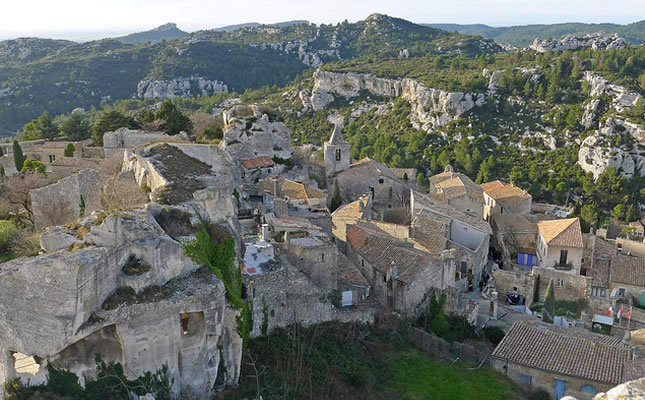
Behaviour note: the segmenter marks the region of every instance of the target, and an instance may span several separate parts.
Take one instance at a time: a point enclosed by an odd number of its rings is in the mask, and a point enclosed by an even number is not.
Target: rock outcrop
[[[194,97],[202,95],[211,96],[218,93],[228,93],[228,87],[224,82],[209,80],[199,76],[193,76],[189,77],[181,77],[170,80],[152,80],[146,79],[138,82],[136,96],[141,99],[147,99],[151,98],[158,99],[166,99],[178,97]]]
[[[589,97],[596,97],[606,94],[612,97],[612,105],[619,113],[626,109],[635,105],[640,95],[621,86],[612,84],[601,76],[586,70],[582,80],[589,84]]]
[[[641,135],[645,135],[645,127],[617,119],[608,118],[601,128],[592,135],[585,138],[581,144],[578,155],[578,163],[585,172],[592,172],[596,180],[609,166],[615,166],[619,172],[628,177],[632,177],[637,169],[641,175],[645,173],[645,156],[641,156],[637,147],[627,146],[615,147],[612,142],[611,138],[617,135],[626,136],[627,141],[635,140],[640,141]]]
[[[588,130],[594,128],[598,128],[598,119],[600,115],[601,101],[600,99],[594,99],[585,105],[585,106],[583,115],[581,119],[581,124],[584,128]]]
[[[431,131],[461,116],[475,107],[485,105],[485,96],[481,94],[457,92],[449,92],[427,87],[413,79],[394,79],[380,78],[370,74],[352,73],[341,73],[317,70],[314,76],[315,82],[309,101],[303,101],[303,105],[317,111],[324,109],[327,105],[334,101],[335,96],[340,96],[348,99],[359,96],[364,90],[372,95],[389,98],[402,97],[411,103],[412,109],[411,123],[416,128]],[[305,97],[301,92],[300,97]]]
[[[226,306],[224,285],[211,274],[195,274],[198,265],[184,255],[182,245],[170,237],[156,221],[153,207],[109,215],[95,213],[60,233],[75,236],[81,244],[70,250],[60,250],[36,257],[16,259],[0,265],[0,292],[4,294],[0,309],[0,375],[3,379],[22,378],[23,382],[34,385],[42,383],[47,379],[47,364],[66,369],[78,375],[82,384],[85,377],[95,375],[95,355],[99,352],[104,361],[121,363],[127,376],[132,379],[167,365],[174,393],[189,392],[200,395],[209,395],[215,385],[237,384],[241,357],[241,342],[236,330],[235,313]],[[16,361],[16,354],[26,357],[33,357],[35,370],[25,371]],[[132,270],[127,268],[133,258],[142,268]]]
[[[232,158],[238,161],[264,156],[288,159],[292,156],[289,128],[282,122],[268,109],[254,105],[237,105],[223,112],[222,115],[225,126],[223,140],[219,143],[220,148],[230,154]]]
[[[580,37],[573,35],[567,35],[558,40],[552,40],[536,38],[529,48],[538,52],[543,53],[549,51],[555,51],[574,50],[582,48],[603,49],[617,49],[624,48],[626,44],[625,40],[616,34],[608,35],[600,33],[593,33]]]

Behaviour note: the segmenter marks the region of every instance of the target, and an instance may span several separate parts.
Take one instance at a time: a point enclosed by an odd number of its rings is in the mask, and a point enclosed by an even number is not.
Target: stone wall
[[[495,281],[495,287],[498,293],[498,300],[505,303],[505,297],[507,292],[515,291],[525,296],[525,304],[528,308],[532,304],[535,286],[535,277],[536,276],[519,271],[510,271],[502,270],[497,268],[492,271],[492,276]]]
[[[552,278],[554,282],[554,292],[556,300],[563,300],[574,301],[583,298],[589,297],[589,285],[588,281],[590,278],[565,271],[560,271],[550,268],[545,268],[534,266],[532,270],[532,275],[536,276],[540,275],[539,284],[539,301],[544,301],[548,284]],[[558,286],[558,281],[562,281],[562,286]]]
[[[115,131],[105,133],[103,139],[104,157],[109,157],[115,154],[122,152],[124,149],[147,145],[153,142],[163,140],[165,141],[171,138],[171,136],[162,132],[151,132],[136,130],[131,130],[127,128],[122,128]]]
[[[101,209],[101,179],[97,171],[89,169],[63,179],[56,183],[45,187],[32,190],[30,192],[36,230],[41,230],[48,226],[55,225],[60,225],[74,221],[81,215],[81,203],[84,202],[84,215],[88,215],[93,211]]]
[[[439,337],[418,328],[410,327],[408,330],[408,337],[412,343],[418,348],[437,358],[448,361],[453,361],[458,360],[473,365],[481,365],[488,366],[488,363],[480,364],[490,355],[490,350],[484,345],[480,345],[455,342],[449,342]]]
[[[332,243],[327,241],[322,242],[318,245],[301,245],[292,240],[288,243],[281,244],[275,243],[277,253],[285,256],[291,265],[295,266],[307,276],[324,293],[328,293],[337,287],[337,273],[338,267],[336,249]]]

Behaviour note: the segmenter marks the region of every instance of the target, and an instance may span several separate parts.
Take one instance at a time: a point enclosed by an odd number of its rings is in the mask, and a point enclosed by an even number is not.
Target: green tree
[[[420,187],[425,189],[426,188],[429,186],[429,183],[424,173],[423,172],[419,172],[416,177],[417,183],[419,186]]]
[[[553,279],[551,279],[547,287],[546,295],[544,303],[544,306],[542,314],[542,321],[548,323],[553,323],[555,315],[555,298],[553,284]]]
[[[623,220],[625,218],[626,214],[626,209],[624,204],[617,204],[613,209],[612,213],[612,217],[613,217],[619,220]]]
[[[339,186],[337,178],[334,178],[333,182],[331,202],[330,207],[331,205],[331,212],[335,211],[337,209],[341,206],[342,202]]]
[[[25,125],[21,138],[24,140],[51,139],[59,135],[59,128],[53,121],[53,120],[47,111],[45,111],[37,118]]]
[[[90,137],[90,128],[89,124],[85,119],[82,114],[78,113],[73,113],[65,119],[61,125],[61,130],[62,134],[71,140],[77,141],[86,139]]]
[[[46,173],[46,165],[40,161],[33,159],[29,158],[24,161],[24,164],[20,171],[21,174],[23,174],[30,171],[37,172],[44,174]]]
[[[73,157],[74,155],[75,149],[76,151],[74,144],[70,143],[68,143],[65,148],[64,151],[64,157]]]
[[[450,158],[447,151],[444,149],[440,154],[437,159],[437,162],[442,170],[443,169],[450,164]]]
[[[98,121],[94,125],[92,131],[92,137],[93,141],[96,146],[103,146],[103,135],[107,132],[113,131],[124,127],[132,129],[137,129],[139,126],[135,120],[131,117],[123,114],[116,110],[105,110],[100,116]]]
[[[0,157],[4,156],[4,152],[2,147],[0,147]]]
[[[171,135],[175,135],[183,131],[189,132],[192,128],[192,121],[178,109],[176,105],[169,100],[164,100],[159,110],[156,115],[157,119],[163,120],[162,129],[167,133]]]
[[[582,206],[580,213],[580,217],[582,221],[591,227],[595,226],[598,221],[599,213],[597,207],[593,204],[586,204]]]
[[[18,141],[14,139],[13,146],[13,151],[14,163],[17,171],[21,171],[23,167],[25,161],[25,157],[22,151],[22,149]]]

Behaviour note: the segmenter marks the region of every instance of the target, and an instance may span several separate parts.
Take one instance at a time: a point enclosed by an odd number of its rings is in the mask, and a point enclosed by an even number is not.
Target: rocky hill
[[[120,37],[114,39],[120,42],[130,44],[134,44],[150,42],[155,43],[164,40],[173,40],[182,39],[189,35],[188,33],[181,30],[173,23],[168,23],[148,31],[140,32]]]
[[[543,39],[560,38],[566,35],[584,36],[585,34],[601,32],[608,34],[617,34],[625,38],[629,44],[640,44],[645,43],[645,19],[631,24],[622,25],[606,23],[600,24],[570,23],[514,26],[506,27],[493,27],[481,24],[471,25],[447,24],[426,24],[431,27],[471,35],[478,35],[495,40],[500,43],[507,43],[517,47],[525,47],[531,44],[535,38]]]
[[[0,94],[0,135],[14,132],[42,112],[45,107],[53,115],[65,113],[79,107],[87,109],[116,99],[210,95],[227,90],[241,92],[266,85],[285,85],[298,75],[327,62],[370,56],[381,58],[422,56],[426,54],[461,54],[471,56],[496,53],[502,49],[491,40],[442,31],[379,14],[373,14],[363,21],[330,25],[315,25],[296,21],[279,24],[244,27],[230,32],[221,30],[201,31],[176,40],[169,40],[184,35],[174,24],[165,25],[154,30],[117,39],[80,43],[34,39],[0,42]],[[168,41],[154,43],[163,38]]]

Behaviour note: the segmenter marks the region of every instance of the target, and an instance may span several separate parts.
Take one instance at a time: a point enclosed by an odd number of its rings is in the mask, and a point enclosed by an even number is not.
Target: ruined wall
[[[48,226],[65,224],[75,220],[81,215],[81,196],[84,202],[84,215],[88,215],[95,210],[101,209],[101,178],[96,170],[88,169],[63,179],[56,183],[45,187],[31,190],[30,193],[36,230],[41,230]]]
[[[103,139],[103,144],[105,157],[109,157],[122,151],[127,148],[132,148],[149,144],[156,141],[163,140],[167,140],[172,137],[162,132],[149,132],[137,130],[131,130],[127,128],[122,128],[115,131],[105,133]]]
[[[337,280],[338,266],[335,246],[331,242],[326,242],[312,246],[296,244],[293,239],[287,244],[276,244],[275,246],[279,249],[278,253],[283,254],[292,265],[297,267],[301,271],[324,293],[328,293],[337,287]]]

